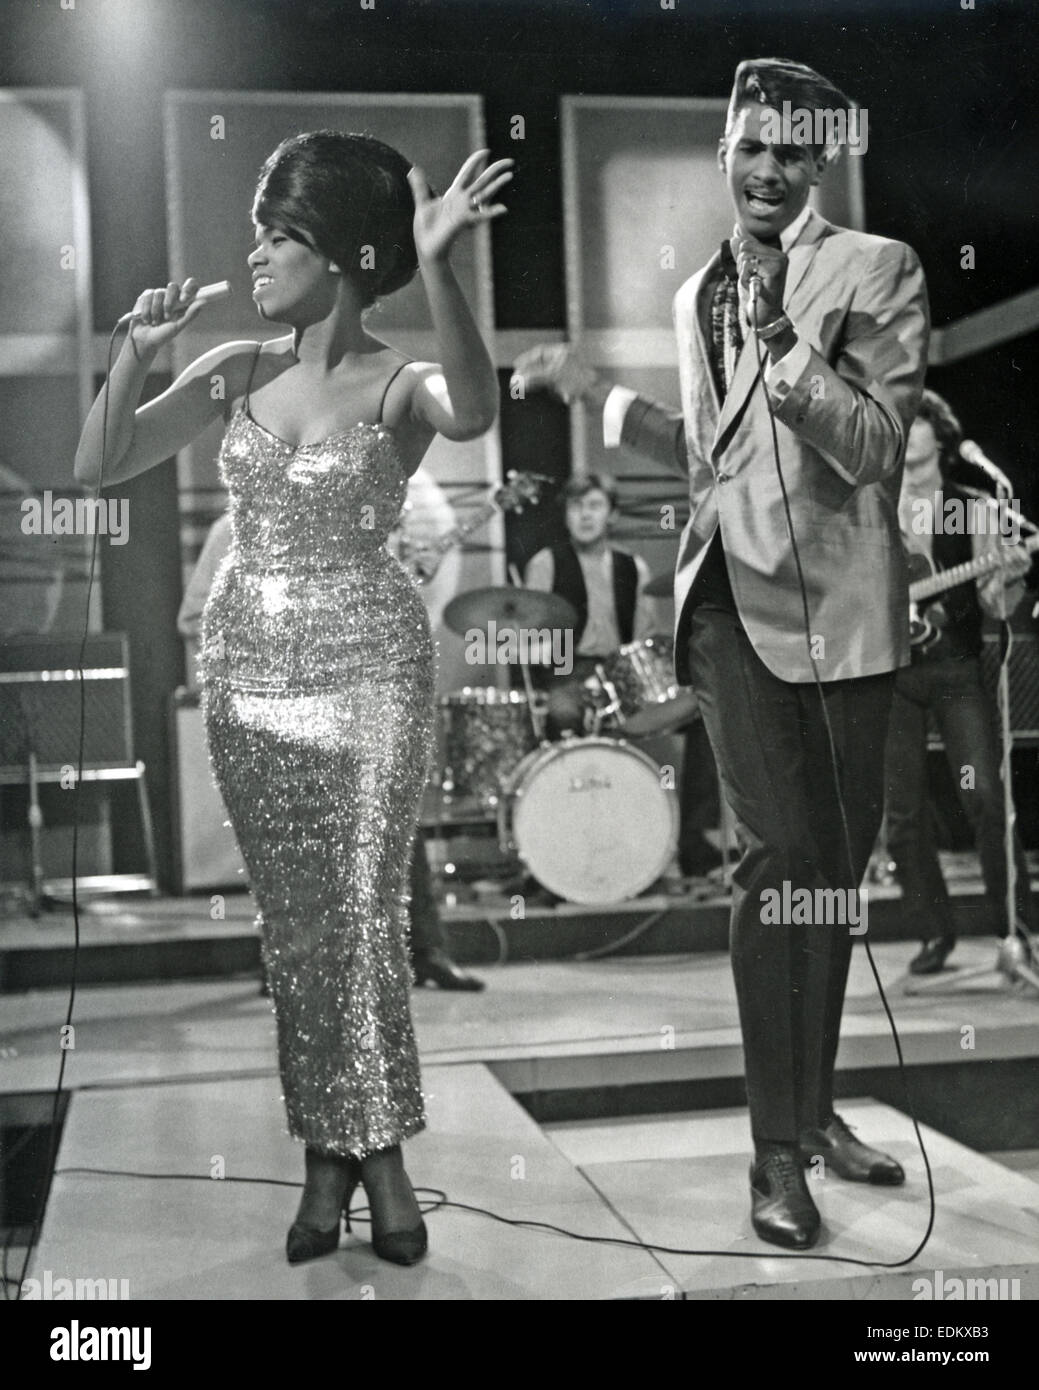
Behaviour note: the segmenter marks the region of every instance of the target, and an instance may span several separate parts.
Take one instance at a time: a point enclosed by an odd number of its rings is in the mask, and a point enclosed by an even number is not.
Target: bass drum
[[[570,902],[581,904],[612,904],[634,897],[659,878],[673,858],[677,843],[679,815],[676,794],[662,784],[661,769],[646,754],[617,739],[598,737],[566,740],[534,751],[520,762],[505,785],[499,821],[503,848],[515,850],[532,875],[547,889]]]

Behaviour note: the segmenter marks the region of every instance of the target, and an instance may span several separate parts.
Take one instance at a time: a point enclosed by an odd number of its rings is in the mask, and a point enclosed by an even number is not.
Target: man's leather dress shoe
[[[905,1180],[905,1174],[900,1164],[892,1157],[863,1143],[836,1113],[825,1125],[803,1133],[800,1140],[801,1157],[806,1164],[819,1156],[839,1176],[849,1181],[866,1182],[876,1185],[901,1185]]]
[[[752,1223],[755,1231],[762,1240],[794,1249],[806,1249],[816,1242],[820,1228],[820,1216],[806,1186],[804,1170],[795,1145],[776,1145],[766,1146],[758,1152],[750,1170],[752,1198]]]

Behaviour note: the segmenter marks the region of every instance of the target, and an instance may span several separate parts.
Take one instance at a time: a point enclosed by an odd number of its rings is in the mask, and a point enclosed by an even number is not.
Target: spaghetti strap
[[[397,377],[406,366],[410,365],[413,359],[405,359],[390,376],[384,388],[378,412],[378,423],[383,424],[383,415],[386,399],[390,388]]]
[[[262,342],[257,342],[256,349],[247,380],[243,402],[243,409],[246,414],[250,414],[250,393],[253,377],[260,353],[262,349]]]

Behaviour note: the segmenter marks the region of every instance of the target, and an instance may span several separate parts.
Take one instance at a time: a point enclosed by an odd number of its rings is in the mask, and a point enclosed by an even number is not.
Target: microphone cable
[[[77,759],[73,806],[72,861],[72,901],[74,937],[68,999],[64,1021],[60,1029],[60,1059],[51,1112],[50,1137],[44,1178],[13,1300],[8,1289],[12,1282],[7,1273],[8,1257],[13,1235],[13,1227],[4,1248],[2,1267],[3,1298],[9,1301],[18,1301],[30,1261],[41,1232],[43,1216],[54,1172],[58,1142],[58,1119],[64,1087],[67,1053],[75,1048],[73,1018],[77,987],[81,936],[78,891],[78,869],[81,793],[85,756],[85,653],[90,634],[90,606],[95,582],[100,528],[94,525],[84,607],[84,619],[76,666],[78,690],[79,720]],[[132,333],[132,323],[120,321],[114,327],[109,338],[103,396],[101,436],[101,453],[93,499],[95,513],[99,506],[107,446],[109,391],[116,337],[123,325]],[[2,1166],[5,1170],[22,1145],[5,1155]]]
[[[812,649],[811,623],[807,591],[780,453],[774,410],[765,379],[765,354],[758,333],[757,314],[760,276],[752,276],[750,287],[750,322],[754,340],[757,375],[768,413],[774,462],[782,497],[784,513],[797,575],[807,651],[826,735],[830,767],[839,811],[849,878],[853,891],[863,891],[855,882],[854,859],[835,741],[824,691]],[[925,1248],[932,1234],[936,1216],[936,1200],[931,1166],[911,1097],[901,1040],[876,964],[867,935],[862,940],[894,1044],[904,1098],[924,1165],[928,1189],[929,1213],[927,1227],[918,1244],[910,1254],[889,1268],[911,1263]]]
[[[898,1268],[911,1263],[925,1249],[934,1228],[936,1208],[932,1170],[912,1101],[900,1038],[867,937],[863,942],[894,1043],[906,1104],[925,1166],[929,1198],[929,1219],[925,1233],[912,1252],[898,1261],[877,1261],[820,1252],[793,1252],[770,1248],[765,1251],[700,1250],[661,1246],[648,1242],[621,1238],[588,1236],[549,1223],[504,1217],[487,1209],[450,1200],[438,1189],[417,1189],[431,1194],[433,1200],[426,1213],[444,1206],[480,1214],[507,1225],[555,1232],[571,1239],[677,1254],[754,1259],[784,1259],[837,1262],[869,1268]],[[829,759],[840,816],[850,882],[854,877],[852,849],[834,737],[823,689],[811,650],[811,625],[807,593],[782,465],[773,408],[764,379],[764,358],[757,332],[756,292],[751,295],[751,325],[754,336],[757,370],[768,412],[774,458],[799,585],[806,643],[827,737]],[[64,1029],[72,1027],[80,945],[80,933],[76,879],[79,819],[79,796],[84,757],[85,697],[83,678],[83,662],[89,630],[89,604],[95,576],[98,531],[95,526],[86,598],[86,615],[79,656],[80,722],[73,846],[73,899],[74,941],[72,971]],[[110,335],[102,417],[101,459],[95,491],[95,502],[100,496],[107,441],[109,385],[115,339],[121,325],[117,324]],[[47,1165],[47,1186],[53,1176],[57,1145],[57,1115],[63,1090],[67,1048],[63,1048],[54,1095],[50,1144]],[[78,1167],[59,1170],[63,1173],[86,1172],[141,1179],[197,1180],[200,1175],[177,1173],[162,1174]],[[18,1299],[42,1222],[42,1208],[34,1222],[15,1295]],[[299,1186],[279,1180],[241,1177],[232,1181],[281,1186]],[[5,1246],[3,1280],[4,1299],[10,1299],[6,1269],[7,1250]]]

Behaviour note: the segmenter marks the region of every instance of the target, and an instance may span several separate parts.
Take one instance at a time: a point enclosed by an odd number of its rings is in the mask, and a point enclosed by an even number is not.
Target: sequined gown
[[[405,498],[407,477],[391,432],[382,424],[362,424],[312,445],[292,446],[256,424],[247,402],[232,415],[220,452],[220,468],[229,493],[234,544],[214,582],[203,619],[203,699],[211,758],[251,880],[276,1015],[280,1072],[291,1135],[324,1152],[359,1155],[396,1144],[424,1126],[417,1051],[409,1011],[410,970],[406,939],[408,861],[431,745],[433,650],[427,615],[417,589],[384,545]]]

